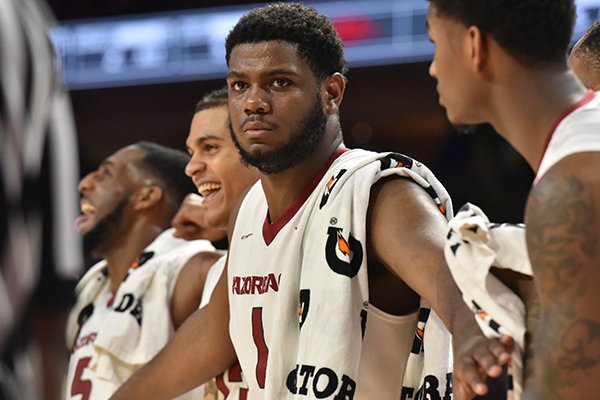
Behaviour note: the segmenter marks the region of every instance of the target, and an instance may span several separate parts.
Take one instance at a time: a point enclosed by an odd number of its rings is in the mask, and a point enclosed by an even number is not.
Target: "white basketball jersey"
[[[368,303],[368,284],[366,262],[366,217],[371,185],[383,176],[406,173],[403,160],[412,165],[413,161],[396,154],[378,154],[361,150],[350,150],[341,155],[337,154],[288,210],[277,220],[269,224],[266,200],[260,181],[251,188],[241,206],[231,240],[228,264],[228,283],[230,310],[230,334],[249,387],[249,399],[393,399],[397,399],[402,389],[404,369],[416,327],[416,314],[396,319],[372,308]],[[451,212],[451,204],[438,204],[441,210]],[[379,364],[374,360],[381,355],[387,358]]]
[[[174,333],[170,312],[170,304],[176,281],[183,267],[191,257],[201,251],[210,251],[215,249],[208,241],[187,241],[172,237],[172,229],[162,233],[148,246],[132,266],[116,293],[112,293],[105,260],[101,261],[90,269],[77,286],[78,300],[69,317],[67,329],[67,341],[71,346],[71,355],[65,390],[65,400],[106,400],[138,369],[148,361],[164,346]],[[202,398],[202,387],[182,395],[180,399]]]
[[[560,116],[551,135],[550,141],[543,157],[535,179],[536,182],[554,165],[565,157],[576,153],[587,152],[596,152],[600,151],[600,92],[589,91],[583,99],[568,109],[564,114]]]

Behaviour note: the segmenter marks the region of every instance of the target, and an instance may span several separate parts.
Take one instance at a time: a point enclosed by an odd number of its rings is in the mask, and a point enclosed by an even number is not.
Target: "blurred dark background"
[[[533,175],[520,156],[488,127],[483,127],[468,135],[458,135],[447,122],[444,111],[438,104],[434,80],[428,76],[428,62],[413,63],[349,69],[349,84],[341,110],[341,117],[346,143],[350,147],[361,147],[374,150],[403,152],[427,164],[443,182],[453,197],[456,209],[468,200],[482,207],[493,221],[521,222],[526,193]],[[71,95],[78,131],[82,174],[94,168],[100,160],[121,146],[140,140],[150,140],[174,147],[183,148],[194,104],[203,94],[224,84],[224,79],[72,91]],[[248,4],[257,2],[234,0],[210,1],[184,0],[49,0],[48,2],[59,21],[140,14],[207,7]]]

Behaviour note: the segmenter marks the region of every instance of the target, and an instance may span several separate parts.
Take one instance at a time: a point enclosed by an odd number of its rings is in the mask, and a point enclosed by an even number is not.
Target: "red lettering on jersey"
[[[270,291],[278,292],[281,278],[281,273],[278,277],[271,273],[265,276],[234,276],[232,279],[232,293],[236,295],[251,295],[258,294],[260,295],[268,293]]]
[[[76,340],[72,348],[72,350],[73,354],[76,350],[80,348],[88,345],[93,344],[97,336],[97,332],[93,332]]]

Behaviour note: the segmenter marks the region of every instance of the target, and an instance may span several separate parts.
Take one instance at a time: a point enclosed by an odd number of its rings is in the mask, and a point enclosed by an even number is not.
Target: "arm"
[[[476,393],[481,395],[488,391],[485,382],[486,374],[492,377],[498,377],[502,371],[501,365],[508,361],[509,355],[506,348],[496,340],[487,339],[480,330],[472,314],[465,305],[446,265],[443,250],[446,227],[446,221],[430,198],[420,186],[409,179],[396,179],[382,180],[373,186],[370,204],[370,219],[368,223],[371,247],[375,256],[385,266],[431,305],[453,335],[453,343],[455,360],[454,391],[458,398],[471,397]]]
[[[229,367],[236,361],[234,349],[229,336],[229,314],[226,273],[222,275],[212,295],[210,303],[202,309],[194,312],[179,329],[174,337],[154,359],[134,374],[110,399],[116,400],[159,399],[170,399],[184,393],[216,376]]]
[[[177,278],[171,301],[171,317],[176,331],[180,326],[198,307],[200,303],[207,274],[210,268],[223,254],[212,252],[202,252],[193,256],[183,267]]]
[[[530,193],[526,214],[528,250],[535,278],[535,284],[541,307],[541,316],[534,351],[534,375],[526,384],[526,399],[596,399],[600,390],[600,314],[597,307],[600,303],[600,181],[597,174],[600,169],[600,153],[578,153],[565,158],[547,172]]]

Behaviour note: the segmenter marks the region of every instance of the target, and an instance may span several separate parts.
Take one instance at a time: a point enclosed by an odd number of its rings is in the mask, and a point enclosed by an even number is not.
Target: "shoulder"
[[[600,233],[600,200],[600,180],[597,175],[600,168],[600,152],[576,153],[562,159],[543,175],[531,190],[527,205],[525,218],[528,249],[536,277],[542,279],[544,272],[565,273],[569,270],[569,275],[560,279],[570,279],[577,272],[573,269],[585,264],[587,260],[600,258],[600,252],[596,251]]]
[[[221,252],[200,252],[191,257],[185,264],[178,276],[172,293],[171,306],[172,319],[175,327],[179,327],[188,316],[199,306],[207,276],[210,269],[223,255]]]

